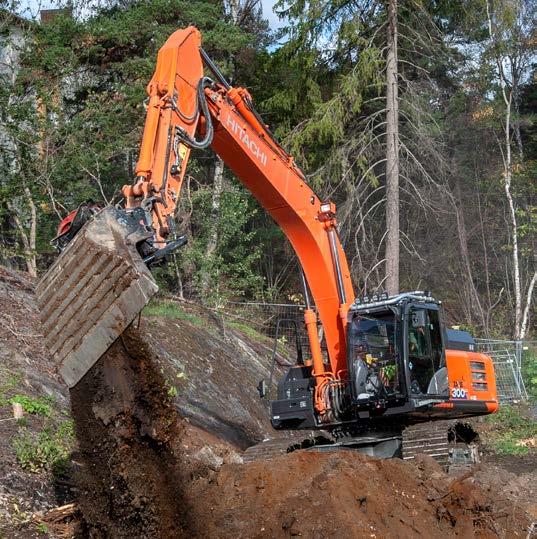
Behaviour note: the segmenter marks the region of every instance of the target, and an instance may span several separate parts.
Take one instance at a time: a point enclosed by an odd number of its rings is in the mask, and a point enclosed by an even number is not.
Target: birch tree
[[[386,73],[386,248],[385,252],[386,266],[386,289],[389,294],[397,294],[399,290],[399,244],[400,240],[399,219],[399,118],[398,87],[399,83],[398,76],[398,51],[397,0],[388,0],[387,44]]]
[[[524,161],[523,143],[520,132],[519,116],[517,111],[521,85],[528,76],[534,60],[535,46],[534,38],[535,4],[534,0],[486,0],[487,25],[489,41],[488,54],[493,64],[494,73],[498,83],[502,110],[502,136],[497,139],[502,158],[503,167],[501,179],[508,207],[507,227],[508,225],[512,252],[512,276],[514,303],[514,323],[513,338],[522,340],[526,335],[537,274],[534,254],[529,275],[524,275],[521,263],[519,217],[519,209],[514,193],[514,172]],[[519,150],[516,156],[513,149]]]

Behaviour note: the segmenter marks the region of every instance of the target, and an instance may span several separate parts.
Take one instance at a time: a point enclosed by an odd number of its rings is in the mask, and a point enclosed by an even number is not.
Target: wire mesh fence
[[[246,324],[273,341],[273,348],[281,358],[294,365],[301,354],[303,358],[308,358],[310,349],[308,340],[304,325],[304,305],[296,304],[277,304],[246,302],[232,302],[227,305],[226,315],[231,317],[231,324],[240,329],[241,324]]]
[[[532,390],[533,381],[531,375],[533,367],[537,370],[537,357],[533,352],[537,347],[537,342],[483,339],[476,339],[477,349],[491,357],[494,363],[498,396],[501,402],[517,402],[529,400],[528,384]]]

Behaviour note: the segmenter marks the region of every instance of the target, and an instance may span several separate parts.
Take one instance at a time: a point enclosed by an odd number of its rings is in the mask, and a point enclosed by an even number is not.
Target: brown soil
[[[320,537],[357,538],[470,537],[525,536],[529,521],[521,509],[511,506],[511,521],[502,520],[496,512],[497,505],[493,497],[472,482],[470,477],[453,480],[446,476],[434,461],[424,458],[415,466],[396,460],[376,460],[350,452],[318,453],[298,452],[270,461],[223,467],[210,484],[201,486],[199,492],[210,504],[204,507],[205,528],[198,531],[198,537],[279,537],[298,536],[316,538]]]
[[[176,410],[170,403],[163,378],[150,358],[136,330],[132,329],[126,332],[84,378],[71,393],[72,410],[79,442],[82,466],[77,479],[81,489],[78,502],[85,521],[85,527],[82,536],[99,537],[180,537],[189,535],[189,510],[183,494],[184,482],[181,473],[179,456],[173,442],[182,438]]]

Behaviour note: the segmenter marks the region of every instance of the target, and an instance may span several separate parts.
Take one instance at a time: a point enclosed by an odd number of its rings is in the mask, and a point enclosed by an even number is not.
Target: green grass
[[[36,525],[36,531],[40,532],[38,533],[49,534],[48,529],[45,523],[41,522]]]
[[[233,320],[225,323],[231,327],[240,331],[245,335],[251,339],[256,341],[271,342],[272,340],[267,336],[259,332],[255,329],[245,323]]]
[[[33,435],[26,431],[21,432],[14,440],[13,444],[18,462],[23,469],[36,473],[45,470],[51,470],[56,474],[60,474],[64,471],[69,460],[70,451],[74,441],[74,427],[72,421],[65,421],[54,431],[49,427],[45,427],[38,435]]]
[[[522,414],[520,409],[514,406],[502,405],[497,413],[486,417],[486,422],[492,426],[492,431],[488,433],[486,443],[496,452],[501,455],[523,455],[528,453],[532,450],[523,442],[525,441],[537,438],[537,421],[531,419]]]
[[[51,417],[53,410],[52,405],[54,401],[52,397],[43,397],[35,398],[20,394],[17,394],[7,400],[10,404],[17,403],[21,404],[25,412],[32,414],[39,415],[47,417]]]
[[[163,300],[151,302],[143,309],[143,315],[150,317],[163,317],[171,319],[177,319],[189,322],[197,326],[201,326],[205,325],[205,321],[199,317],[190,313],[185,312],[176,302]]]

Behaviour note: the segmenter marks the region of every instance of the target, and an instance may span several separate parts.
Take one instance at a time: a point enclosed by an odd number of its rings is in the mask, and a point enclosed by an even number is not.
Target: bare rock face
[[[161,318],[142,319],[140,333],[144,341],[158,359],[178,411],[193,424],[213,433],[243,449],[269,436],[278,435],[271,427],[267,400],[260,399],[256,387],[262,378],[268,379],[270,368],[270,347],[265,343],[258,342],[229,327],[223,328],[218,318],[199,312],[191,315],[195,321]],[[282,370],[277,370],[277,377],[282,376]]]

